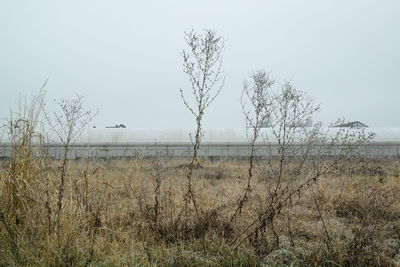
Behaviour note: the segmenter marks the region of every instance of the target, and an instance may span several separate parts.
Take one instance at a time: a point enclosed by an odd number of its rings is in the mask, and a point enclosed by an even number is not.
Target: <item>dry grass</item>
[[[262,179],[256,172],[250,196],[242,211],[231,225],[227,223],[246,187],[247,162],[222,161],[217,163],[202,162],[202,168],[196,170],[193,177],[193,189],[202,218],[198,221],[194,209],[184,209],[184,196],[187,170],[182,161],[170,160],[161,166],[165,169],[157,174],[161,183],[159,191],[158,217],[155,211],[155,187],[154,160],[135,159],[105,162],[100,160],[69,162],[60,230],[58,236],[54,228],[57,197],[58,167],[60,163],[56,161],[34,161],[30,167],[36,166],[29,196],[16,194],[28,204],[18,211],[20,218],[26,219],[15,222],[15,215],[5,211],[11,210],[9,199],[10,164],[2,164],[0,189],[2,193],[0,237],[0,266],[18,265],[25,266],[192,266],[233,266],[237,265],[250,266],[264,265],[271,266],[291,265],[296,266],[388,266],[400,263],[400,183],[395,162],[368,162],[370,170],[377,166],[385,171],[384,178],[381,172],[365,171],[365,161],[357,165],[351,172],[339,171],[323,177],[315,184],[294,197],[276,216],[274,230],[280,239],[279,247],[274,245],[274,234],[268,225],[240,240],[240,244],[233,242],[264,209],[268,190],[275,181]],[[49,196],[49,208],[46,204],[46,191]]]

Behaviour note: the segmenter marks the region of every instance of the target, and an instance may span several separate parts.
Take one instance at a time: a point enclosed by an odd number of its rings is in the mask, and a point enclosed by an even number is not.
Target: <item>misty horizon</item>
[[[327,125],[343,117],[350,121],[360,121],[372,127],[400,127],[400,118],[396,117],[397,100],[400,96],[397,80],[399,73],[400,54],[398,50],[400,43],[400,35],[397,28],[400,19],[397,15],[400,5],[397,1],[387,1],[380,3],[373,1],[337,1],[333,2],[307,1],[250,1],[246,2],[234,1],[192,3],[175,1],[136,3],[128,1],[109,2],[99,1],[54,3],[50,1],[40,1],[21,3],[14,1],[3,1],[0,11],[0,31],[2,35],[0,46],[0,86],[1,90],[0,116],[2,120],[9,116],[9,108],[16,109],[19,95],[29,97],[38,93],[41,86],[48,77],[46,103],[50,110],[55,108],[53,99],[72,97],[76,94],[83,95],[85,108],[100,111],[91,124],[107,126],[123,123],[130,128],[156,128],[165,129],[194,127],[193,118],[180,99],[179,88],[190,92],[190,86],[183,71],[181,51],[185,48],[184,33],[193,29],[199,32],[207,28],[214,29],[226,40],[222,68],[226,77],[225,86],[205,114],[204,128],[219,128],[234,129],[244,127],[245,122],[240,105],[240,97],[244,80],[249,79],[249,73],[261,69],[267,70],[278,81],[290,80],[297,89],[308,93],[322,109],[313,119]]]

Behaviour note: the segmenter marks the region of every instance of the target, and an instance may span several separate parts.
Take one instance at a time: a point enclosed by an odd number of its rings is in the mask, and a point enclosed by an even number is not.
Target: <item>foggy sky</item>
[[[85,107],[100,111],[93,124],[100,127],[122,123],[131,128],[190,128],[195,125],[192,116],[185,108],[180,98],[179,87],[190,93],[190,86],[182,70],[181,50],[185,47],[183,33],[192,29],[199,31],[206,28],[213,28],[226,39],[223,68],[226,78],[225,86],[220,95],[205,113],[205,128],[238,128],[245,125],[239,102],[243,81],[252,70],[264,69],[269,72],[278,80],[291,80],[298,89],[305,91],[321,104],[322,112],[315,118],[327,124],[342,116],[350,120],[358,120],[370,126],[400,126],[400,118],[397,114],[400,95],[400,0],[368,0],[215,0],[105,1],[101,0],[37,1],[1,0],[0,5],[0,119],[8,116],[10,107],[15,107],[19,94],[29,96],[37,93],[43,82],[49,78],[46,88],[49,109],[53,109],[52,99],[72,97],[76,93],[85,96]]]

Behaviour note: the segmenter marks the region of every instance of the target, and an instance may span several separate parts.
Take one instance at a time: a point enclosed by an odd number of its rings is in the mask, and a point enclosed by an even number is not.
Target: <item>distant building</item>
[[[272,124],[270,116],[268,116],[264,119],[265,120],[261,122],[261,127],[266,128],[273,127],[273,124]]]
[[[312,121],[311,117],[307,117],[305,120],[296,122],[294,123],[286,123],[286,126],[289,127],[295,128],[298,127],[312,127]],[[261,123],[261,127],[266,128],[271,128],[275,126],[271,121],[271,119],[272,118],[268,117]]]
[[[368,127],[368,126],[364,124],[359,121],[354,121],[352,122],[348,122],[332,126],[333,127],[338,127],[342,128],[346,127],[353,128],[357,128]]]
[[[123,124],[118,124],[120,125],[111,126],[107,126],[104,128],[125,128],[127,127]]]
[[[287,123],[287,125],[285,126],[292,127],[302,127],[300,128],[307,127],[312,127],[312,122],[311,117],[309,117],[304,120],[293,123]]]

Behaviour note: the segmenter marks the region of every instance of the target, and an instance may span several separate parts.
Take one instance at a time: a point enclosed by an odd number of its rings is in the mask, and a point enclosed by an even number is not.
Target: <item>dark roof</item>
[[[354,121],[352,122],[348,122],[332,126],[333,127],[352,127],[356,128],[361,127],[368,127],[368,126],[364,124],[359,121]]]
[[[107,126],[104,128],[125,128],[127,127],[123,124],[118,124],[120,125],[111,126]]]

